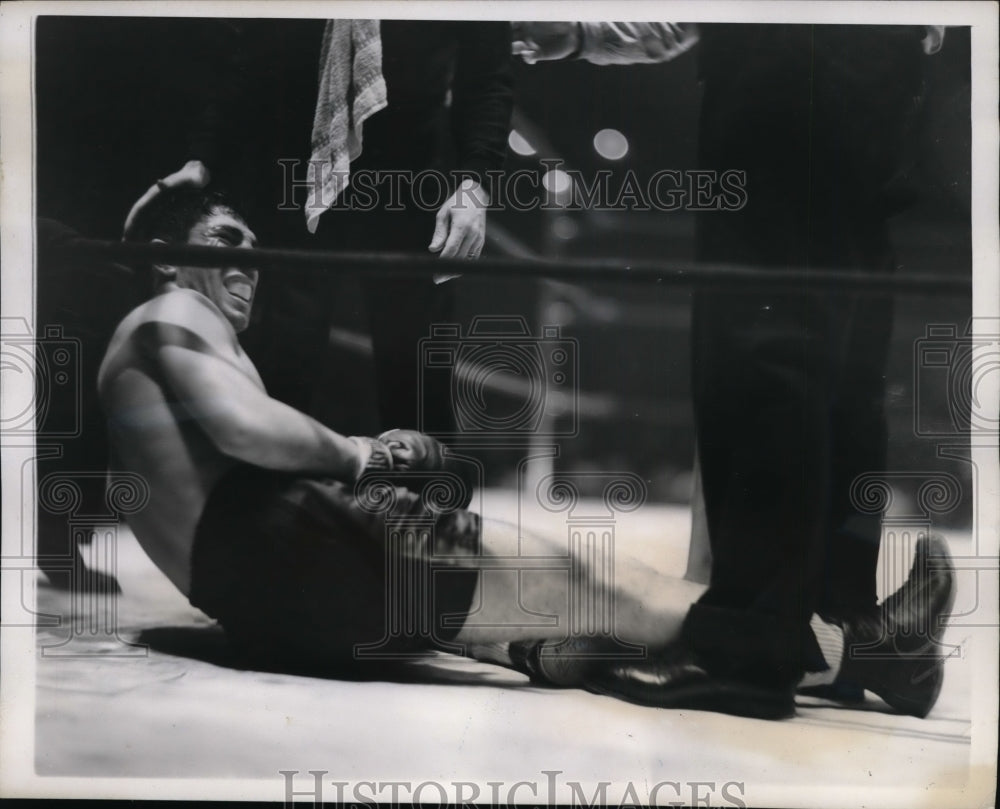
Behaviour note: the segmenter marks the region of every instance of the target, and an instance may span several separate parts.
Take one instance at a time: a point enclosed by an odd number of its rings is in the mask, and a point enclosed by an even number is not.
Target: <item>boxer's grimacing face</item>
[[[177,267],[176,282],[178,286],[194,290],[204,295],[214,303],[238,333],[248,326],[259,273],[256,269]],[[251,249],[256,246],[257,238],[240,217],[228,209],[220,208],[203,218],[191,229],[187,244],[232,247]]]

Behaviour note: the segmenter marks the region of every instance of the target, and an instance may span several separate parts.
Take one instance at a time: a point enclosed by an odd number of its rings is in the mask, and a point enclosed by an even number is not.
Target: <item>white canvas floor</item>
[[[478,782],[480,802],[492,799],[545,802],[553,778],[563,802],[575,799],[570,781],[580,781],[581,797],[590,802],[599,781],[611,781],[606,802],[650,803],[650,789],[667,781],[653,797],[661,804],[692,804],[709,794],[711,805],[965,805],[962,792],[977,775],[970,767],[973,664],[963,628],[951,626],[944,640],[955,645],[955,656],[947,661],[944,693],[926,720],[888,714],[874,695],[854,710],[803,697],[792,720],[771,723],[710,713],[643,708],[579,690],[544,689],[510,670],[447,655],[415,663],[407,682],[356,682],[236,669],[216,663],[220,637],[206,617],[191,607],[142,553],[132,536],[123,530],[118,535],[116,567],[124,592],[106,613],[81,600],[75,609],[66,595],[38,583],[38,613],[61,617],[60,625],[37,629],[35,773],[63,785],[67,778],[117,778],[116,790],[157,782],[159,797],[205,797],[199,779],[233,779],[231,797],[285,798],[284,770],[295,771],[294,790],[314,790],[309,770],[326,771],[324,800],[338,799],[333,782],[375,782],[363,794],[370,797],[386,781],[410,782],[399,795],[421,782]],[[617,520],[617,551],[667,574],[681,575],[686,559],[691,514],[682,507],[646,507]],[[564,516],[539,510],[523,513],[524,524],[559,536],[567,532]],[[484,496],[484,512],[511,518],[517,513],[516,494],[494,491]],[[957,615],[975,609],[976,591],[960,571]],[[955,555],[970,555],[969,535],[946,535]],[[420,796],[425,801],[442,802],[433,785]],[[374,799],[389,801],[388,785]],[[530,782],[508,795],[516,781]]]

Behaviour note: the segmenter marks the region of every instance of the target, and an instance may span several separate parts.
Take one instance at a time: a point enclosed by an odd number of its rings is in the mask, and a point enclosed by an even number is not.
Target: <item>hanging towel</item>
[[[387,93],[382,71],[382,52],[379,20],[331,20],[326,23],[319,62],[319,88],[311,138],[312,151],[307,176],[311,185],[305,209],[308,230],[315,234],[319,218],[336,200],[348,184],[350,164],[362,152],[362,124],[368,117],[387,106]]]

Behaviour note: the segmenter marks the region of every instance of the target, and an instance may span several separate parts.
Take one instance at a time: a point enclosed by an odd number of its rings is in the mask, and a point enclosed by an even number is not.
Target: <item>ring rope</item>
[[[905,275],[829,269],[763,268],[717,264],[675,263],[613,259],[536,260],[484,257],[474,261],[441,258],[430,254],[315,251],[258,248],[254,249],[179,244],[139,243],[68,238],[44,248],[45,258],[96,259],[128,264],[133,262],[183,264],[188,266],[323,270],[345,266],[350,273],[362,270],[392,276],[459,274],[469,277],[494,276],[653,284],[665,287],[697,288],[722,287],[731,292],[778,291],[832,294],[874,294],[956,296],[971,295],[972,285],[969,274],[913,273]]]

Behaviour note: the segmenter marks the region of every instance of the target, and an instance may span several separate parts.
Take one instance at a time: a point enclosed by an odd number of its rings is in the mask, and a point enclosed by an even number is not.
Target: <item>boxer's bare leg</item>
[[[482,552],[487,559],[502,557],[510,558],[507,569],[492,569],[490,564],[485,565],[473,600],[472,611],[455,639],[456,643],[478,645],[537,640],[563,640],[588,624],[588,616],[582,612],[589,603],[603,616],[613,614],[614,635],[618,640],[653,647],[662,646],[675,639],[689,607],[706,589],[702,584],[656,574],[646,566],[619,553],[609,560],[592,555],[590,564],[579,558],[571,565],[565,539],[554,541],[535,536],[520,538],[514,525],[483,519],[482,524]],[[567,558],[561,569],[540,569],[541,565],[532,565],[530,556],[518,556],[517,549],[530,543],[531,555]],[[613,582],[608,575],[608,569],[614,569]]]

